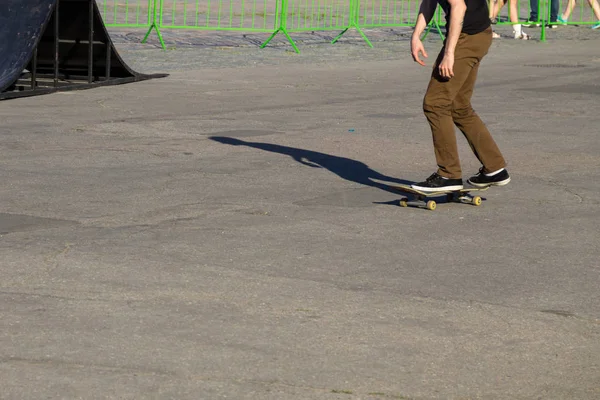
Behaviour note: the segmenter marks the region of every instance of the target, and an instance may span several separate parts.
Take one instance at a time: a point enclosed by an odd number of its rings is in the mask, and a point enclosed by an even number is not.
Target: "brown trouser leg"
[[[443,48],[434,66],[434,70],[423,103],[424,112],[431,128],[436,159],[439,168],[437,173],[444,177],[455,179],[462,178],[462,174],[458,152],[454,124],[462,131],[474,153],[484,167],[485,172],[492,172],[505,167],[506,163],[499,149],[485,125],[473,110],[470,102],[474,87],[480,62],[487,53],[492,41],[492,30],[490,29],[474,35],[461,34],[455,50],[454,77],[448,80],[440,76],[438,67],[443,58],[444,50]]]

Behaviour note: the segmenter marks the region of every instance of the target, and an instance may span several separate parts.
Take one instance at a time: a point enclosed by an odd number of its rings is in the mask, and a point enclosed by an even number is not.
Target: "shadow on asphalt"
[[[319,152],[269,143],[244,141],[236,138],[219,136],[212,136],[208,139],[224,144],[235,146],[245,146],[261,150],[288,156],[301,164],[314,168],[324,168],[337,175],[341,178],[345,180],[380,189],[395,194],[399,194],[398,190],[389,185],[374,181],[375,180],[388,182],[391,184],[397,184],[408,185],[414,182],[387,176],[372,169],[362,162],[348,158],[336,156]]]

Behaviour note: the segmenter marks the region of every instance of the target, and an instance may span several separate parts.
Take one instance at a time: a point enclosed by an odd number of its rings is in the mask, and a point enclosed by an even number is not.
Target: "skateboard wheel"
[[[399,206],[402,207],[406,207],[408,206],[407,201],[406,199],[401,199],[399,202]]]
[[[432,200],[431,200],[427,202],[426,207],[427,209],[432,211],[436,209],[436,202]]]
[[[474,196],[472,200],[472,204],[476,206],[480,206],[482,204],[482,200],[480,196]]]

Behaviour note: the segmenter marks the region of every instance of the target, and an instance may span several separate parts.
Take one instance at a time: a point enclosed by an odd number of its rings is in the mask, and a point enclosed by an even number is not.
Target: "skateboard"
[[[490,186],[478,187],[469,186],[459,190],[450,190],[431,192],[426,192],[418,190],[406,185],[390,185],[390,187],[398,191],[412,194],[415,199],[420,202],[425,203],[425,207],[429,210],[435,210],[437,206],[436,201],[430,198],[439,197],[445,195],[447,202],[456,202],[470,204],[476,206],[480,206],[482,203],[482,198],[477,195],[471,195],[470,192],[484,191],[490,188]],[[409,198],[402,198],[398,204],[402,207],[407,207],[410,200]]]

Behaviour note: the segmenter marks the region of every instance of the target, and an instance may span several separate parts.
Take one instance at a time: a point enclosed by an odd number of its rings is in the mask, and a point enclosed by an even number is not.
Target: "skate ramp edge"
[[[143,74],[133,71],[121,58],[115,48],[105,27],[95,0],[5,0],[0,3],[0,100],[18,97],[32,96],[60,91],[86,89],[101,86],[121,84],[168,76],[167,74]]]

